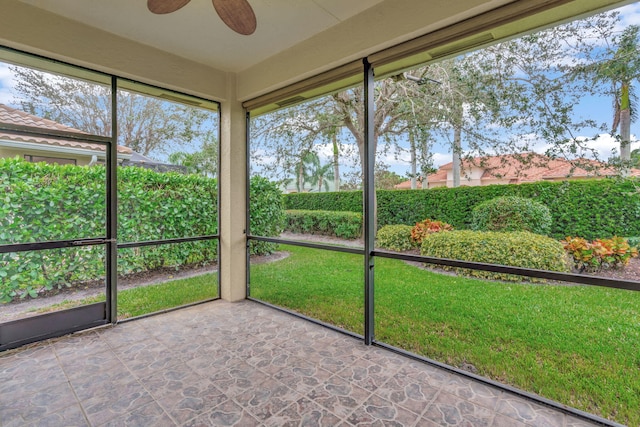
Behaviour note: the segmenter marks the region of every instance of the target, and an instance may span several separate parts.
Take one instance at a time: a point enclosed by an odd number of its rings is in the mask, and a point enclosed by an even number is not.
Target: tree
[[[305,151],[301,156],[295,170],[296,182],[296,187],[298,192],[304,191],[305,182],[309,174],[307,170],[309,166],[314,162],[314,155],[316,159],[317,158],[316,154],[309,151]]]
[[[492,126],[501,130],[492,143],[485,140],[490,154],[508,154],[522,158],[524,165],[543,166],[544,157],[528,156],[540,145],[546,145],[545,155],[552,158],[563,157],[574,165],[598,173],[596,164],[584,159],[590,156],[598,161],[598,152],[587,144],[592,139],[579,136],[596,128],[603,128],[594,120],[576,113],[576,108],[586,95],[594,94],[596,89],[592,79],[586,78],[587,64],[592,63],[596,52],[602,53],[602,49],[594,44],[594,40],[609,40],[616,25],[618,16],[614,13],[598,15],[582,20],[573,22],[491,46],[469,56],[487,79],[484,84],[491,92],[499,107],[492,110]],[[526,169],[517,172],[526,176]]]
[[[631,122],[637,118],[635,107],[635,96],[632,83],[640,77],[640,52],[638,48],[640,27],[636,25],[630,25],[620,34],[612,37],[612,42],[605,51],[604,58],[596,55],[595,62],[582,67],[580,71],[590,73],[595,83],[603,83],[611,86],[607,92],[613,99],[613,118],[611,128],[611,135],[616,134],[619,128],[621,175],[628,176],[630,172],[631,152],[630,146],[631,140]]]
[[[104,85],[51,74],[18,66],[10,68],[17,83],[15,89],[17,97],[15,101],[23,111],[63,124],[88,133],[107,136],[111,136],[111,87]],[[185,147],[198,138],[206,137],[210,139],[213,132],[212,112],[182,104],[123,90],[118,90],[118,144],[131,148],[135,152],[160,160],[164,156],[168,155],[171,147]]]
[[[336,192],[340,191],[340,179],[339,156],[340,151],[338,143],[337,132],[334,132],[332,138],[333,160],[333,168],[334,189]]]
[[[333,124],[329,122],[330,118],[324,113],[321,100],[315,100],[303,105],[294,106],[265,115],[254,118],[251,122],[251,130],[252,142],[250,155],[251,159],[251,174],[270,175],[274,179],[284,181],[293,173],[297,182],[300,183],[304,181],[304,156],[316,149],[316,145],[325,140],[327,135],[333,130]]]
[[[376,167],[374,175],[375,175],[375,185],[376,189],[380,189],[391,190],[395,188],[395,186],[405,181],[405,178],[395,172],[389,170],[384,166],[378,166]]]
[[[431,149],[433,141],[432,131],[442,122],[442,112],[439,107],[439,102],[431,86],[440,82],[426,77],[428,66],[416,71],[423,73],[423,78],[410,74],[396,76],[396,85],[403,80],[407,83],[403,86],[405,90],[404,105],[406,111],[404,120],[407,122],[406,133],[409,145],[409,157],[410,171],[408,175],[410,179],[412,189],[416,189],[419,175],[418,168],[422,172],[431,168],[432,164],[432,156]],[[426,176],[423,175],[422,181],[424,186]],[[401,147],[396,146],[397,150],[404,151]],[[410,91],[406,85],[413,86]]]
[[[630,154],[630,166],[633,168],[639,168],[640,166],[640,149],[634,149]]]
[[[281,180],[283,184],[287,185],[294,181],[298,192],[303,192],[305,189],[305,185],[308,181],[313,191],[314,186],[318,185],[318,192],[324,187],[328,190],[328,184],[325,179],[332,179],[332,163],[322,165],[318,154],[312,151],[305,151],[298,156],[298,160],[292,171],[295,179],[292,179],[288,177]]]
[[[214,139],[204,142],[200,150],[192,153],[184,152],[176,152],[172,153],[167,157],[170,163],[186,167],[188,173],[199,174],[211,177],[216,177],[217,175],[218,161],[218,147],[217,140]]]
[[[495,145],[496,133],[490,126],[501,106],[496,95],[495,80],[490,71],[477,66],[478,59],[472,54],[442,61],[424,66],[413,71],[411,80],[418,82],[419,93],[408,93],[407,99],[412,103],[419,100],[417,111],[412,104],[412,112],[406,117],[409,121],[407,132],[410,147],[412,176],[417,177],[417,162],[419,157],[423,189],[427,186],[426,176],[433,171],[433,166],[430,140],[438,134],[448,141],[451,147],[453,168],[453,187],[460,186],[461,160],[463,153],[463,141],[469,151],[481,151],[483,146]],[[412,178],[412,189],[417,187],[416,178]]]
[[[372,149],[379,153],[394,147],[397,154],[409,151],[413,188],[417,187],[418,163],[424,178],[434,169],[430,152],[434,140],[446,140],[450,144],[454,166],[454,185],[460,185],[462,160],[473,165],[474,159],[506,154],[522,158],[524,164],[538,166],[545,158],[541,156],[530,156],[540,145],[547,144],[546,156],[568,158],[576,166],[593,169],[595,164],[581,161],[587,154],[597,159],[597,152],[587,146],[588,139],[579,137],[583,132],[599,126],[595,120],[578,116],[576,109],[584,95],[594,88],[584,77],[578,78],[576,71],[589,62],[595,51],[600,55],[603,50],[593,46],[594,33],[609,40],[618,18],[615,14],[605,14],[514,39],[454,58],[432,63],[394,77],[376,81],[374,93],[375,108],[373,119]],[[287,157],[322,144],[332,132],[343,140],[352,141],[357,150],[360,168],[364,163],[364,107],[362,87],[354,87],[270,116],[258,128],[269,129],[272,163],[277,164]],[[408,140],[408,149],[398,146]],[[618,56],[627,58],[619,48]],[[511,157],[502,156],[505,163]],[[348,156],[341,152],[341,160]],[[636,40],[630,36],[625,39]]]
[[[307,172],[307,178],[312,188],[317,185],[317,191],[321,192],[323,187],[327,191],[329,191],[329,185],[328,180],[334,180],[333,162],[322,165],[320,158],[316,153],[311,152],[307,157],[307,163],[308,167]]]
[[[339,153],[346,149],[351,140],[355,143],[359,160],[358,165],[362,168],[364,152],[364,112],[362,87],[354,87],[331,95],[258,118],[252,122],[252,134],[256,143],[254,151],[250,155],[260,164],[261,151],[266,150],[270,153],[269,161],[262,162],[260,166],[274,172],[278,169],[280,174],[291,169],[293,160],[300,153],[327,140],[331,141],[334,154],[334,162]],[[374,120],[373,149],[377,150],[379,142],[393,143],[409,128],[411,121],[407,120],[409,112],[405,104],[408,93],[418,94],[418,87],[413,83],[403,83],[397,84],[391,79],[385,79],[376,83],[375,97],[376,109]],[[341,143],[346,138],[348,143]]]

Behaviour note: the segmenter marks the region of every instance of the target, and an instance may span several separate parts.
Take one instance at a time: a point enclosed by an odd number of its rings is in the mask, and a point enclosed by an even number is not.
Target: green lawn
[[[542,285],[502,283],[456,277],[428,272],[396,260],[377,258],[375,295],[376,339],[455,366],[468,362],[476,367],[479,374],[628,425],[640,425],[640,292],[582,286]],[[363,311],[363,256],[288,246],[282,248],[292,255],[278,262],[251,266],[251,295],[255,297],[305,314],[355,332],[362,333]]]
[[[208,273],[191,278],[174,280],[158,284],[122,290],[118,292],[118,298],[117,315],[119,320],[151,313],[217,297],[217,273]],[[97,302],[104,301],[106,296],[101,295],[96,297],[73,301],[66,301],[36,311],[40,312],[55,311]]]

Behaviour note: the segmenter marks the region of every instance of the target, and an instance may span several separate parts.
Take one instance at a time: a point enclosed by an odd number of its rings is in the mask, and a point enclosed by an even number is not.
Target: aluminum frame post
[[[375,108],[374,95],[374,69],[365,57],[363,61],[364,87],[365,125],[364,134],[364,157],[365,161],[363,166],[364,174],[363,192],[364,198],[364,267],[365,271],[364,308],[364,340],[366,345],[372,345],[374,338],[374,259],[373,252],[375,248],[375,238],[376,226],[375,222],[376,200],[374,176],[375,154],[374,119]]]
[[[117,77],[111,76],[111,142],[107,149],[106,180],[106,203],[107,209],[106,216],[107,220],[106,229],[107,238],[108,242],[106,248],[106,312],[107,322],[114,324],[117,322],[117,258],[118,254],[117,241],[117,145],[118,137],[117,114]]]
[[[250,190],[250,148],[251,142],[250,138],[251,132],[250,134],[251,121],[250,112],[247,111],[245,117],[245,121],[246,130],[245,134],[246,148],[246,165],[245,163],[246,171],[246,180],[245,203],[245,227],[244,231],[246,248],[246,296],[250,298],[250,269],[251,265],[250,254]]]

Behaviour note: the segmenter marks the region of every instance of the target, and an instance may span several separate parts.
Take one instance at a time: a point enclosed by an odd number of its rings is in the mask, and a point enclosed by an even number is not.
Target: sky
[[[0,103],[7,105],[11,105],[14,97],[12,93],[12,89],[15,84],[11,71],[9,70],[9,66],[5,63],[0,62]]]
[[[577,114],[594,118],[598,122],[610,123],[612,118],[612,101],[606,98],[585,96],[575,108]],[[589,141],[585,144],[597,151],[599,159],[608,159],[617,148],[618,144],[612,136],[595,129],[589,129],[579,136]],[[409,172],[409,152],[399,153],[389,149],[386,153],[379,152],[377,158],[395,172],[403,176]],[[16,83],[7,64],[0,62],[0,103],[15,106],[13,90]],[[636,24],[640,25],[640,1],[621,8],[621,26],[616,30],[621,30],[629,25]],[[433,161],[435,168],[451,161],[451,153],[447,143],[442,140],[436,142],[432,150]],[[357,153],[356,147],[345,144],[341,156],[346,161],[343,170],[349,169],[348,163],[353,164]],[[532,146],[533,150],[542,153],[550,146],[542,139],[531,134]],[[328,162],[332,157],[332,147],[328,144],[317,146],[319,155],[324,162]],[[632,149],[640,148],[640,141],[635,141],[635,135],[640,135],[640,120],[632,124]],[[406,149],[406,141],[400,141],[400,147]]]

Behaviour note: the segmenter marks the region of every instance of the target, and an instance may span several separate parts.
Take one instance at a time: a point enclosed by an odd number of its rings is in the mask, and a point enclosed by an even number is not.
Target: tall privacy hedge
[[[637,180],[600,179],[557,182],[542,182],[514,185],[497,185],[473,187],[439,188],[428,190],[377,190],[378,216],[378,227],[393,224],[403,224],[412,225],[426,218],[444,221],[459,229],[470,229],[473,207],[482,202],[500,196],[516,196],[534,199],[550,208],[553,221],[550,236],[557,238],[563,238],[569,235],[583,237],[589,240],[616,235],[627,236],[640,236],[640,193],[637,188],[640,184]],[[362,211],[362,193],[357,191],[334,193],[300,193],[284,195],[286,209]]]
[[[9,159],[0,159],[0,244],[25,243],[98,237],[105,236],[106,207],[105,202],[105,168],[25,162],[19,158]],[[184,175],[176,173],[159,173],[148,169],[129,167],[118,168],[118,242],[133,242],[217,234],[217,183],[215,179],[197,175]],[[105,249],[102,245],[0,254],[0,302],[27,295],[36,296],[39,291],[59,288],[97,279],[104,276]],[[217,241],[211,240],[174,244],[118,249],[118,273],[122,275],[165,267],[176,268],[186,265],[206,264],[215,260],[217,255]],[[280,232],[272,225],[281,223],[284,216],[279,189],[264,186],[264,180],[256,178],[251,181],[252,203],[259,208],[267,204],[251,229],[262,235],[276,235]],[[269,247],[253,247],[255,253],[273,250]]]

